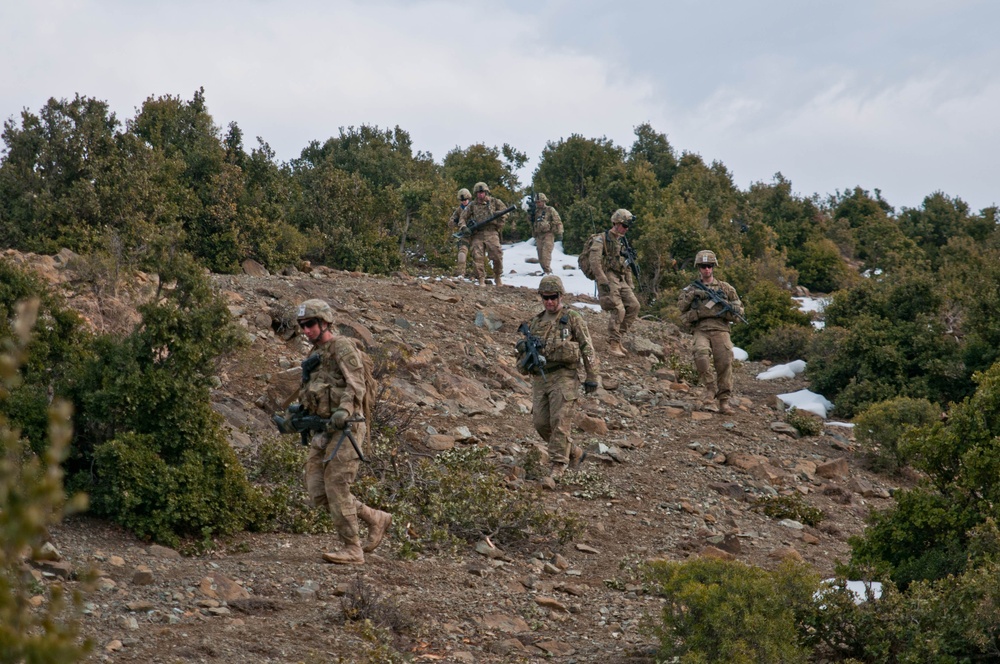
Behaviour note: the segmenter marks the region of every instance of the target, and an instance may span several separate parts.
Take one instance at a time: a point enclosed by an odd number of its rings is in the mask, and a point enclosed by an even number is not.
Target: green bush
[[[652,628],[659,640],[658,661],[675,661],[687,663],[729,662],[733,664],[808,662],[809,649],[803,645],[797,627],[802,616],[808,615],[818,580],[801,564],[786,562],[773,572],[733,562],[704,558],[697,558],[683,562],[656,561],[647,566],[646,577],[652,592],[665,599],[660,621]]]
[[[940,419],[941,409],[925,399],[900,397],[890,400],[873,404],[854,419],[856,439],[875,470],[894,472],[910,462],[903,443],[904,434],[913,429],[932,424]]]
[[[747,294],[742,297],[748,323],[734,325],[732,334],[734,344],[742,348],[747,348],[773,330],[786,327],[801,327],[811,333],[811,320],[809,315],[799,310],[790,293],[769,281],[757,281]]]
[[[808,505],[798,493],[787,495],[763,497],[754,502],[752,509],[760,512],[773,519],[792,519],[813,527],[819,524],[825,516],[822,510]]]
[[[38,594],[33,577],[23,572],[23,557],[26,549],[37,549],[47,541],[49,527],[60,522],[65,514],[85,508],[85,496],[76,496],[68,500],[63,488],[61,464],[70,443],[70,408],[65,402],[57,401],[52,404],[48,417],[49,441],[41,455],[25,449],[23,438],[4,414],[9,396],[21,379],[19,373],[28,358],[32,330],[38,310],[38,299],[28,304],[12,307],[9,316],[2,323],[11,326],[0,334],[0,481],[0,661],[45,664],[59,664],[81,660],[92,646],[89,640],[79,642],[79,612],[83,598],[77,593],[69,597],[58,583],[50,583],[48,600],[36,609],[30,602],[31,597]]]
[[[68,465],[72,486],[90,493],[95,513],[124,525],[140,536],[172,545],[187,537],[200,541],[263,525],[266,511],[261,494],[250,485],[223,432],[221,417],[211,410],[210,387],[217,357],[241,345],[240,332],[232,322],[224,303],[214,293],[199,267],[182,255],[163,267],[158,298],[141,306],[142,324],[124,339],[104,336],[95,340],[94,352],[68,381],[67,390],[76,406],[74,450]]]
[[[797,409],[793,407],[785,415],[785,422],[794,427],[801,436],[806,437],[819,435],[822,431],[823,425],[822,419],[811,413]]]
[[[780,363],[790,362],[805,357],[811,340],[815,332],[811,326],[787,325],[782,325],[763,334],[754,340],[746,349],[751,358],[755,360],[768,360]]]

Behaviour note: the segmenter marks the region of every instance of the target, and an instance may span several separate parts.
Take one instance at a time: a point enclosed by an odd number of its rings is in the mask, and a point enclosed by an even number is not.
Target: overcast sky
[[[311,140],[327,140],[342,127],[366,124],[407,129],[416,149],[431,153],[438,162],[455,146],[510,144],[530,156],[521,181],[527,184],[545,143],[577,134],[631,146],[634,127],[647,121],[677,149],[724,163],[741,189],[782,172],[798,194],[824,196],[856,186],[880,191],[893,207],[916,207],[935,190],[965,200],[974,211],[1000,202],[1000,3],[990,0],[661,0],[656,2],[579,0],[415,1],[176,0],[161,3],[150,0],[0,0],[0,119],[16,117],[24,107],[36,113],[49,97],[71,98],[76,94],[106,100],[121,120],[131,118],[147,96],[173,95],[188,100],[203,86],[210,112],[220,128],[237,121],[249,150],[258,136],[269,143],[283,162],[296,157]]]

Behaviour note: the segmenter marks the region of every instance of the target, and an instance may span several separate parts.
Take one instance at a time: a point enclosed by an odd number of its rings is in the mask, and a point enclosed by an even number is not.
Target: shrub
[[[905,434],[912,429],[932,424],[940,419],[941,409],[927,400],[904,397],[899,397],[872,405],[855,418],[855,434],[857,440],[869,459],[874,470],[894,472],[909,463],[909,456],[902,442]]]
[[[822,510],[808,505],[799,494],[794,493],[786,496],[773,496],[760,498],[753,504],[752,509],[759,511],[772,519],[792,519],[813,527],[819,524],[825,516]]]
[[[823,425],[822,419],[811,413],[797,409],[793,407],[785,415],[785,422],[794,427],[801,436],[806,437],[819,435],[822,431]]]
[[[56,400],[49,411],[49,443],[42,454],[37,455],[24,448],[23,440],[0,409],[0,561],[0,661],[51,664],[79,661],[91,647],[90,641],[79,642],[78,612],[83,598],[76,594],[67,598],[60,584],[50,584],[50,597],[41,607],[34,608],[29,601],[37,592],[32,586],[34,579],[22,570],[24,550],[39,548],[46,542],[48,527],[59,522],[66,513],[85,508],[85,496],[75,496],[68,501],[63,490],[60,462],[64,459],[70,442],[69,405]],[[11,324],[11,335],[0,334],[0,406],[5,406],[12,389],[20,380],[19,371],[27,359],[31,331],[40,303],[35,300],[28,304],[12,308],[12,316],[3,322]]]
[[[800,326],[782,325],[763,334],[753,341],[746,350],[753,360],[769,360],[780,363],[784,363],[804,358],[815,331],[810,327]]]
[[[747,324],[738,324],[733,327],[733,343],[745,349],[773,330],[784,327],[802,327],[811,332],[811,320],[809,315],[799,310],[790,293],[769,281],[756,281],[750,291],[742,297],[746,312]]]
[[[652,592],[665,599],[660,622],[652,628],[660,643],[657,661],[702,662],[729,662],[733,664],[748,664],[762,662],[807,662],[810,650],[802,644],[796,628],[801,616],[808,614],[818,580],[800,564],[785,562],[774,573],[740,563],[703,558],[681,562],[656,561],[649,565],[646,574]]]

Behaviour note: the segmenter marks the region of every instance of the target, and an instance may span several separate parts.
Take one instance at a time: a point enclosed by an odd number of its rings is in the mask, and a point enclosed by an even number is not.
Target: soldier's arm
[[[603,255],[605,238],[603,234],[600,238],[594,242],[591,248],[590,259],[590,265],[594,273],[595,281],[598,285],[610,283],[603,268],[602,259]]]
[[[551,216],[551,228],[554,235],[559,236],[563,235],[564,231],[560,215],[555,208],[549,208]]]
[[[690,309],[695,299],[696,291],[694,288],[689,286],[681,290],[678,299],[678,306],[681,312],[684,313]]]
[[[355,415],[355,403],[362,403],[366,388],[363,363],[360,353],[355,344],[345,337],[340,337],[335,342],[335,348],[338,363],[346,382],[346,387],[337,408],[346,410],[350,416]]]
[[[726,295],[732,308],[740,315],[744,315],[744,308],[740,299],[735,289],[729,284]]]
[[[599,375],[600,365],[586,323],[581,314],[574,312],[571,315],[571,329],[574,339],[579,344],[581,357],[584,365],[587,381],[596,382]]]
[[[507,207],[505,203],[501,200],[497,198],[494,198],[495,204],[495,211],[497,212],[501,211]],[[505,225],[507,216],[505,215],[495,220],[498,230],[502,230]]]

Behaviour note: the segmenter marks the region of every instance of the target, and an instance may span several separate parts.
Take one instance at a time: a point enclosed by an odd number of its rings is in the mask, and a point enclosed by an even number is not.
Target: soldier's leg
[[[503,257],[502,248],[500,242],[499,233],[495,231],[490,231],[485,239],[485,245],[492,264],[494,275],[494,281],[497,286],[502,285],[503,269]]]
[[[483,286],[485,278],[484,255],[484,248],[483,233],[475,233],[470,242],[470,251],[472,259],[474,272],[479,283]]]
[[[322,462],[326,454],[327,434],[315,434],[311,440],[305,468],[305,480],[307,492],[313,505],[320,508],[329,509],[324,480],[324,466]]]
[[[716,386],[715,376],[712,369],[712,353],[711,342],[708,336],[703,332],[696,330],[693,335],[694,343],[694,361],[696,369],[699,375],[699,381],[703,388],[704,392],[704,401],[715,400]]]
[[[535,430],[544,441],[549,442],[552,432],[550,420],[550,408],[549,397],[546,387],[546,379],[539,376],[532,379],[532,419]]]
[[[554,242],[554,237],[552,233],[546,233],[538,238],[538,252],[540,265],[545,273],[547,274],[552,272],[551,265],[551,260]]]
[[[720,400],[727,399],[731,396],[733,381],[732,377],[733,349],[730,334],[724,331],[709,333],[717,381],[717,387],[716,398]]]
[[[620,297],[624,309],[624,313],[620,327],[621,335],[624,336],[638,318],[640,308],[640,304],[631,287],[624,283],[620,289]]]
[[[458,247],[457,262],[456,275],[463,278],[465,275],[467,260],[469,249],[469,244],[463,241],[459,243]]]
[[[609,343],[613,343],[620,344],[622,336],[622,323],[626,315],[626,310],[618,289],[612,284],[611,294],[602,298],[602,307],[609,311],[608,333]],[[605,307],[605,298],[607,299],[607,307]]]
[[[571,439],[571,431],[575,409],[578,390],[578,376],[569,372],[561,371],[551,382],[549,393],[550,418],[552,434],[549,440],[549,455],[553,466],[565,466],[570,462]]]
[[[328,562],[342,564],[364,564],[365,557],[361,547],[358,525],[358,507],[361,503],[351,492],[351,486],[357,476],[361,462],[350,440],[345,438],[338,449],[337,443],[340,439],[340,433],[332,432],[326,447],[326,458],[336,449],[338,454],[327,462],[323,470],[323,482],[326,488],[326,499],[330,509],[330,517],[344,546],[340,551],[324,554],[323,559]],[[365,438],[364,424],[359,424],[353,432],[355,440],[361,445]]]

